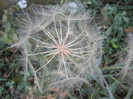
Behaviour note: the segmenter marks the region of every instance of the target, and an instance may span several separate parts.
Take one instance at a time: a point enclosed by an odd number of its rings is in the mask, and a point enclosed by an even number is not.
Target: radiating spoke
[[[39,45],[36,47],[41,48],[56,48],[56,46],[39,46]]]
[[[63,42],[63,46],[64,45],[70,33],[70,20],[68,20],[67,24],[68,28],[67,26],[67,32],[65,38]]]
[[[57,44],[57,42],[53,36],[44,28],[43,30],[42,28],[43,32],[45,32],[48,37],[56,44]]]
[[[69,51],[71,51],[82,50],[86,48],[90,47],[90,45],[83,47],[79,48],[81,47],[77,48],[71,49],[73,48],[70,49],[69,47]]]
[[[36,41],[45,45],[55,46],[52,44],[46,43],[36,39],[30,36],[28,37]]]
[[[65,45],[69,45],[72,44],[79,39],[79,38],[84,32],[84,30],[81,34],[76,37],[76,39],[75,39],[71,42]]]
[[[62,63],[62,61],[59,61],[59,64],[57,66],[59,71],[61,71]]]
[[[77,67],[77,65],[65,52],[65,56]]]
[[[47,58],[45,57],[52,55],[56,55],[54,54],[58,51],[56,50],[55,52],[51,52],[51,53],[45,55],[44,58]]]
[[[68,78],[67,68],[66,65],[64,53],[62,53],[62,61],[65,69],[66,77]]]
[[[61,20],[59,20],[60,28],[60,33],[61,41],[60,45],[62,42],[62,38],[63,40],[62,35],[62,25]]]
[[[46,33],[47,36],[56,44],[57,44],[57,42],[50,32],[48,31],[43,27],[39,26],[40,30],[41,28],[43,32]]]
[[[69,53],[68,52],[69,55],[79,58],[85,58],[85,56],[80,56],[75,54]]]
[[[37,72],[49,64],[57,54],[56,52],[55,55],[54,55],[50,58],[48,62],[38,69],[35,71]]]
[[[76,43],[70,45],[69,43],[68,47],[76,46],[74,45],[76,45],[83,41],[87,36],[88,35],[84,36],[81,40]]]
[[[54,18],[54,25],[56,33],[58,39],[58,43],[61,44],[61,43],[58,31],[57,30],[56,22]]]
[[[70,53],[79,54],[79,55],[82,54],[89,53],[93,53],[93,51],[85,51],[81,50],[77,51],[71,51],[73,50],[69,51]]]
[[[72,18],[68,20],[75,21],[84,20],[91,19],[89,18]]]
[[[52,52],[55,52],[57,50],[50,50],[52,51],[47,51],[38,53],[32,54],[28,54],[28,56],[33,56],[40,55]]]

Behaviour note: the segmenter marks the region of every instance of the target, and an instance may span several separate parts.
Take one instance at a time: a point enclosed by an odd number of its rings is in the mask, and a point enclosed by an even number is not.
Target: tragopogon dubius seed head
[[[28,68],[28,67],[32,70],[33,76],[34,74],[36,84],[37,84],[40,91],[41,91],[40,85],[39,84],[39,79],[43,79],[40,81],[44,81],[43,78],[47,79],[47,82],[49,82],[50,87],[65,88],[75,87],[75,85],[80,85],[83,83],[88,83],[88,79],[90,79],[91,75],[95,74],[97,71],[98,67],[100,64],[102,52],[102,41],[104,37],[102,36],[101,35],[99,30],[92,22],[93,17],[91,17],[90,12],[91,11],[86,11],[83,9],[78,10],[75,12],[71,12],[71,8],[69,5],[65,4],[62,6],[35,6],[31,9],[29,11],[25,12],[22,15],[22,19],[18,22],[20,23],[20,27],[18,30],[20,41],[11,47],[15,46],[20,47],[20,45],[23,49],[22,53],[24,57],[25,63],[25,69],[27,72]]]

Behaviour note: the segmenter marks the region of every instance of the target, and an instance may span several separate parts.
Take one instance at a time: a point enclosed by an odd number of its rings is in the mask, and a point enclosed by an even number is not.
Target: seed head
[[[20,41],[14,46],[17,46],[17,44],[23,48],[23,52],[22,53],[24,57],[25,63],[25,68],[27,72],[29,66],[35,78],[35,80],[41,92],[41,90],[38,79],[42,79],[39,81],[45,81],[49,82],[50,87],[64,88],[68,88],[75,87],[75,85],[80,85],[83,83],[88,83],[88,78],[89,80],[92,75],[94,75],[97,70],[101,60],[102,50],[102,42],[104,37],[100,35],[100,30],[94,25],[92,21],[93,17],[91,17],[90,12],[91,11],[86,11],[83,9],[78,10],[75,12],[71,12],[71,7],[67,4],[62,5],[64,6],[35,6],[31,9],[29,11],[25,12],[22,14],[22,18],[19,23],[20,23],[20,27],[18,30]]]

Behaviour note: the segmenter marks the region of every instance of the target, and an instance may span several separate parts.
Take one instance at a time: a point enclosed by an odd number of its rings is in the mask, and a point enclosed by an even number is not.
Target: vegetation
[[[38,86],[33,75],[32,74],[32,70],[29,69],[27,75],[25,75],[25,64],[23,64],[23,59],[21,55],[23,49],[18,49],[18,50],[14,47],[7,49],[3,51],[3,49],[9,47],[15,43],[19,41],[18,34],[15,33],[18,28],[18,21],[22,18],[18,15],[24,11],[32,7],[35,4],[30,4],[26,9],[20,9],[18,5],[14,5],[8,9],[5,9],[1,15],[0,24],[0,98],[5,99],[21,99],[30,97],[42,99],[43,98],[53,99],[57,98],[62,99],[68,98],[73,99],[109,99],[109,92],[111,91],[115,99],[133,99],[133,76],[132,72],[133,68],[132,61],[132,44],[133,22],[133,5],[132,7],[133,1],[131,0],[93,0],[80,0],[82,1],[75,0],[71,1],[67,0],[60,0],[53,4],[57,4],[61,5],[65,2],[75,2],[78,6],[85,7],[86,11],[91,10],[91,13],[94,18],[95,22],[100,30],[102,30],[102,36],[107,37],[103,42],[103,55],[100,67],[98,68],[102,71],[101,75],[97,75],[89,80],[89,85],[85,84],[81,84],[80,88],[76,88],[72,90],[67,89],[67,90],[60,91],[58,88],[52,87],[47,90],[44,90],[43,94],[40,93],[37,87]],[[42,79],[45,81],[40,85],[46,84],[47,79]],[[49,4],[52,3],[51,0],[49,0]],[[37,56],[41,59],[42,59],[42,56]],[[105,87],[107,83],[109,88]],[[29,45],[28,44],[30,50],[30,43]],[[106,79],[106,83],[104,82]],[[36,65],[36,63],[33,64]],[[130,57],[131,54],[131,59]]]

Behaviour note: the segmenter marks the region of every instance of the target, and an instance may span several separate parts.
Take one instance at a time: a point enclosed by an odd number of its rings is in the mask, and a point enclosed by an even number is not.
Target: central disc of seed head
[[[66,46],[62,44],[58,44],[57,47],[58,52],[64,54],[68,52],[68,48]]]

